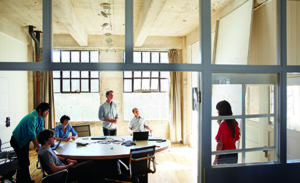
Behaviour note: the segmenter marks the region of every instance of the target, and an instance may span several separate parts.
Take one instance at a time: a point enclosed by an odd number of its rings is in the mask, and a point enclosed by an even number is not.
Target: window
[[[124,93],[131,93],[154,92],[166,92],[168,91],[169,83],[168,85],[169,79],[169,72],[151,71],[124,71],[123,76],[124,79],[123,88]],[[134,63],[168,63],[168,53],[166,52],[134,52]]]
[[[53,71],[53,75],[54,91],[56,93],[99,93],[99,71]],[[70,63],[70,62],[77,63],[85,63],[98,62],[99,58],[99,51],[67,51],[57,50],[53,52],[53,62]]]
[[[98,121],[97,115],[99,106],[99,102],[94,101],[100,101],[100,71],[87,71],[65,70],[62,71],[53,71],[54,99],[55,97],[54,103],[56,111],[55,116],[56,122],[58,122],[61,116],[65,114],[71,116],[71,121],[81,121],[79,122],[88,121]],[[91,63],[99,61],[99,51],[81,51],[57,50],[53,50],[53,62],[60,63]]]

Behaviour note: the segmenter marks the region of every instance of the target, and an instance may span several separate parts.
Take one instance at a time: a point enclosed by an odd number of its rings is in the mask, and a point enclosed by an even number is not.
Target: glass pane
[[[151,79],[151,90],[158,90],[159,88],[159,86],[158,79]]]
[[[91,78],[99,78],[99,71],[91,71]]]
[[[141,52],[134,52],[134,61],[132,62],[137,63],[141,63]]]
[[[53,62],[57,63],[60,62],[60,51],[58,50],[53,50]]]
[[[287,129],[287,160],[291,160],[299,162],[300,160],[300,150],[299,152],[300,146],[299,142],[300,134],[300,120],[299,122],[300,116],[300,102],[299,104],[300,96],[300,74],[298,73],[289,73],[287,76]]]
[[[89,71],[81,71],[81,77],[84,78],[88,78],[89,76]]]
[[[166,52],[161,52],[160,55],[160,63],[169,63],[168,53]]]
[[[274,123],[270,122],[273,121],[269,118],[248,118],[250,119],[246,119],[246,128],[245,126],[246,132],[246,148],[266,147],[274,146]]]
[[[277,65],[277,49],[278,51],[277,42],[277,21],[278,14],[276,6],[280,6],[276,0],[271,0],[266,3],[266,1],[241,1],[238,3],[212,3],[212,16],[211,20],[212,30],[212,64],[218,64],[245,65]],[[222,11],[222,13],[218,12]]]
[[[212,115],[214,116],[218,116],[218,114],[216,108],[217,103],[223,100],[225,100],[229,102],[231,104],[233,115],[241,115],[242,113],[242,98],[241,100],[242,92],[242,85],[232,84],[219,84],[217,85],[213,85],[212,88]]]
[[[84,92],[88,92],[89,90],[89,80],[85,79],[82,79],[81,82],[81,91]]]
[[[92,51],[90,52],[91,56],[91,62],[95,62],[95,63],[99,62],[99,52],[97,51]]]
[[[71,71],[71,77],[74,78],[80,78],[80,71]]]
[[[54,79],[53,82],[53,88],[55,93],[58,92],[59,94],[60,90],[60,79]]]
[[[161,90],[162,92],[166,92],[169,91],[169,80],[167,79],[161,79]]]
[[[215,139],[218,133],[219,128],[220,126],[218,120],[212,120],[212,132],[211,130],[212,138],[212,152],[215,151],[216,151],[217,142],[216,139]],[[237,141],[236,141],[235,145],[236,149],[241,149],[242,147],[242,128],[241,121],[243,120],[239,119],[234,119],[237,121],[238,125],[238,126],[240,129],[240,131],[241,135],[239,140]],[[223,124],[223,122],[226,123],[224,120],[220,120]]]
[[[70,51],[61,51],[62,60],[63,64],[65,62],[70,62]]]
[[[132,80],[130,79],[124,79],[124,92],[132,92]]]
[[[152,52],[151,55],[151,62],[154,63],[159,63],[159,52]]]
[[[70,92],[70,79],[63,79],[63,86],[62,91],[65,92]]]
[[[79,81],[81,80],[77,79],[73,79],[71,80],[71,84],[72,90],[70,91],[75,92],[80,92],[80,82]]]
[[[143,79],[142,82],[142,90],[150,90],[150,79]]]
[[[142,50],[158,52],[157,50],[161,50],[166,52],[161,57],[161,63],[168,63],[168,50],[174,53],[170,54],[172,63],[192,63],[191,51],[192,53],[191,45],[195,42],[199,42],[199,2],[201,1],[193,0],[182,0],[178,1],[134,1],[134,30],[133,34],[134,40],[134,50],[138,51]],[[226,1],[218,2],[212,1],[212,4],[231,4]],[[143,63],[149,63],[149,60],[143,56]],[[157,63],[157,57],[155,56],[151,63]],[[196,50],[199,54],[200,49]]]
[[[270,109],[272,108],[272,111],[274,111],[274,91],[272,90],[274,87],[270,85],[256,84],[258,85],[247,85],[246,88],[246,114],[267,114],[271,113]]]
[[[93,49],[89,56],[89,51],[82,52],[80,59],[82,63],[94,62],[92,63],[101,62],[123,62],[123,53],[125,49],[125,1],[101,0],[80,1],[68,2],[70,1],[52,0],[52,22],[53,28],[52,32],[53,42],[53,47],[62,48],[74,48],[84,50]],[[103,50],[97,57],[96,49]],[[42,17],[42,15],[40,14],[35,16],[29,16],[32,17]],[[29,25],[30,21],[26,24],[26,21],[21,25]]]
[[[152,78],[157,77],[159,77],[159,72],[155,71],[152,71],[152,77],[151,75]]]
[[[290,65],[300,65],[300,35],[300,28],[299,30],[300,24],[299,9],[300,5],[300,1],[288,0],[287,3],[287,64]]]
[[[63,78],[70,78],[70,71],[63,71],[62,74]]]
[[[91,82],[91,92],[99,92],[99,80],[97,79],[92,79]]]
[[[132,71],[124,71],[124,78],[132,78]]]
[[[160,72],[160,77],[163,78],[169,78],[169,72]]]
[[[71,54],[71,62],[78,63],[79,62],[79,58],[80,52],[78,51],[72,51]]]
[[[141,71],[134,71],[134,77],[137,78],[139,77],[140,79],[141,75]]]
[[[88,62],[89,62],[89,52],[87,51],[81,51],[81,62],[85,63]]]
[[[143,52],[142,55],[142,63],[150,63],[150,52]]]
[[[34,35],[34,39],[38,39],[38,37],[40,42],[42,42],[43,28],[43,21],[42,17],[43,11],[43,1],[31,1],[33,2],[14,0],[10,1],[0,1],[0,15],[1,19],[0,42],[0,62],[29,62],[42,61],[42,54],[43,50],[42,47],[42,43],[40,43],[39,54],[37,55],[34,54],[39,52],[34,52],[35,46],[34,40],[30,35]],[[29,25],[31,25],[32,32],[29,33]],[[33,32],[38,30],[38,33]],[[37,36],[35,35],[40,34]]]
[[[60,71],[53,71],[53,78],[60,78],[61,77],[60,73],[61,75]]]
[[[134,91],[142,90],[141,89],[141,79],[134,79]]]
[[[143,74],[143,78],[148,77],[150,77],[150,71],[143,71],[142,74]]]
[[[265,151],[258,151],[250,152],[246,152],[245,159],[245,163],[249,163],[262,162],[275,161],[274,156],[274,151],[272,150],[269,150]]]

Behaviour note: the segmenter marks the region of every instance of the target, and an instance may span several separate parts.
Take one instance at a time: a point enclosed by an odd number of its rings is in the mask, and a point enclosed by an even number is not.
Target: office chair
[[[120,159],[117,161],[117,165],[119,174],[121,174],[125,175],[130,179],[134,179],[132,180],[138,183],[139,183],[139,178],[146,176],[149,173],[154,173],[156,172],[155,161],[155,147],[157,146],[153,145],[155,146],[151,146],[145,147],[132,149],[130,150],[130,154],[128,166],[121,160]],[[122,169],[120,165],[124,165],[123,166],[126,170],[123,174],[121,169]],[[151,169],[151,165],[152,163],[152,167]]]
[[[45,166],[43,162],[40,157],[39,155],[38,158],[37,165],[36,165],[38,169],[41,169],[43,174],[42,183],[54,183],[52,182],[59,183],[66,183],[67,181],[68,174],[68,170],[66,169],[60,171],[52,174],[48,174],[46,173],[44,168],[42,167],[46,167]],[[40,163],[40,167],[39,165]]]
[[[84,125],[72,126],[73,129],[77,132],[78,136],[78,137],[91,136],[90,127],[89,123],[88,125]]]

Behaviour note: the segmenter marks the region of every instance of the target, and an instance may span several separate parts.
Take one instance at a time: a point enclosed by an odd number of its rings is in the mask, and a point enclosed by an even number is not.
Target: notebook
[[[143,132],[133,132],[133,141],[137,141],[148,140],[149,135],[149,131],[145,131]]]
[[[63,138],[62,137],[58,143],[57,143],[52,147],[51,148],[52,150],[56,150],[59,146]]]

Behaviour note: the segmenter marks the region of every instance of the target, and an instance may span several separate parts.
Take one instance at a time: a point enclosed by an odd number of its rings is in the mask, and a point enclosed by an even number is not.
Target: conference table
[[[102,174],[105,174],[106,178],[111,178],[113,179],[119,176],[117,169],[117,163],[118,159],[122,159],[124,162],[128,161],[130,154],[130,149],[155,145],[156,146],[155,151],[156,153],[167,149],[170,145],[170,141],[165,139],[155,138],[147,141],[134,141],[135,145],[129,146],[125,146],[122,142],[132,142],[132,136],[107,136],[106,139],[100,140],[92,140],[93,137],[80,137],[74,141],[66,142],[61,142],[60,146],[55,150],[56,154],[60,156],[65,158],[74,159],[78,161],[83,160],[94,160],[97,164]],[[148,175],[140,178],[140,182],[147,183],[148,181]]]
[[[109,159],[113,159],[128,158],[130,154],[130,149],[135,148],[155,145],[156,147],[155,152],[159,152],[167,149],[170,145],[170,140],[165,140],[164,142],[159,140],[155,141],[156,140],[150,141],[133,141],[137,145],[127,146],[121,144],[124,142],[130,140],[132,140],[132,136],[108,136],[103,140],[92,140],[93,137],[80,137],[74,141],[68,142],[63,141],[60,145],[55,151],[57,155],[67,158],[79,160],[81,159],[86,160],[94,160]],[[159,139],[158,137],[154,139]]]

